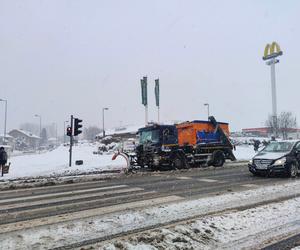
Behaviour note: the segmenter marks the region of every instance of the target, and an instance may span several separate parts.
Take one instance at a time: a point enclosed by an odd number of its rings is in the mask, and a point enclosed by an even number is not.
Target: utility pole
[[[107,108],[102,108],[102,121],[103,135],[103,139],[105,136],[105,115],[104,114],[105,110],[106,110],[110,109],[106,107]]]
[[[159,79],[156,79],[155,82],[155,92],[154,90],[155,94],[156,103],[158,114],[158,124],[160,121],[160,96],[159,83]]]
[[[71,121],[70,119],[71,129],[70,141],[69,156],[69,167],[73,166],[72,165],[72,154],[73,138],[73,115],[71,115]]]
[[[208,120],[210,115],[209,103],[205,103],[204,106],[207,106],[207,112]]]
[[[41,152],[42,138],[41,129],[42,131],[42,119],[41,115],[35,114],[36,115],[34,116],[39,118],[39,138],[40,136],[39,145],[39,154]]]
[[[4,127],[4,131],[3,140],[3,144],[6,144],[6,133],[7,119],[7,100],[3,99],[0,99],[0,101],[6,102],[5,103],[5,112]]]
[[[280,47],[276,42],[272,42],[272,44],[267,44],[265,48],[264,53],[263,60],[265,60],[267,65],[270,66],[271,78],[271,85],[272,105],[272,113],[273,125],[275,129],[275,137],[279,136],[278,135],[278,129],[277,108],[277,100],[276,87],[275,68],[275,64],[280,62],[277,58],[277,57],[282,55],[283,53],[280,48]]]

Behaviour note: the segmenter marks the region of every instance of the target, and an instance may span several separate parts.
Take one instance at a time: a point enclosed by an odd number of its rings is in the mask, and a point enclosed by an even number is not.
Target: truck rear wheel
[[[223,152],[218,150],[219,151],[214,151],[212,154],[212,165],[215,167],[222,167],[225,161],[225,157]]]

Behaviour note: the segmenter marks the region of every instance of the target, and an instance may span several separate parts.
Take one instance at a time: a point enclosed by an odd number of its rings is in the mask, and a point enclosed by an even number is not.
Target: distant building
[[[40,142],[40,137],[35,135],[30,132],[19,129],[12,129],[8,134],[12,137],[14,138],[15,143],[15,147],[17,150],[21,150],[34,149],[38,147]]]
[[[258,128],[248,128],[242,129],[243,134],[255,136],[267,137],[271,137],[273,134],[272,129],[269,127],[262,127]],[[288,135],[288,138],[299,139],[300,137],[300,129],[296,128],[286,128],[286,131]],[[280,134],[283,131],[279,131]]]

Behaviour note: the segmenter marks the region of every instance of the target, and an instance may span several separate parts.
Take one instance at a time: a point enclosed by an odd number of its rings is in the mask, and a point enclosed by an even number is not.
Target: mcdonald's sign
[[[276,42],[272,42],[271,46],[270,44],[267,44],[264,51],[264,53],[263,60],[268,60],[272,58],[274,58],[283,54],[283,53],[280,48],[280,47]]]

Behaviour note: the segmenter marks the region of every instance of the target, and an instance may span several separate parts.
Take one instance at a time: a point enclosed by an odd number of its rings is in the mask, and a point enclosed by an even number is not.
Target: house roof
[[[31,133],[31,132],[20,129],[14,129],[10,131],[9,134],[14,131],[16,131],[22,134],[27,137],[36,139],[40,139],[40,137]]]

